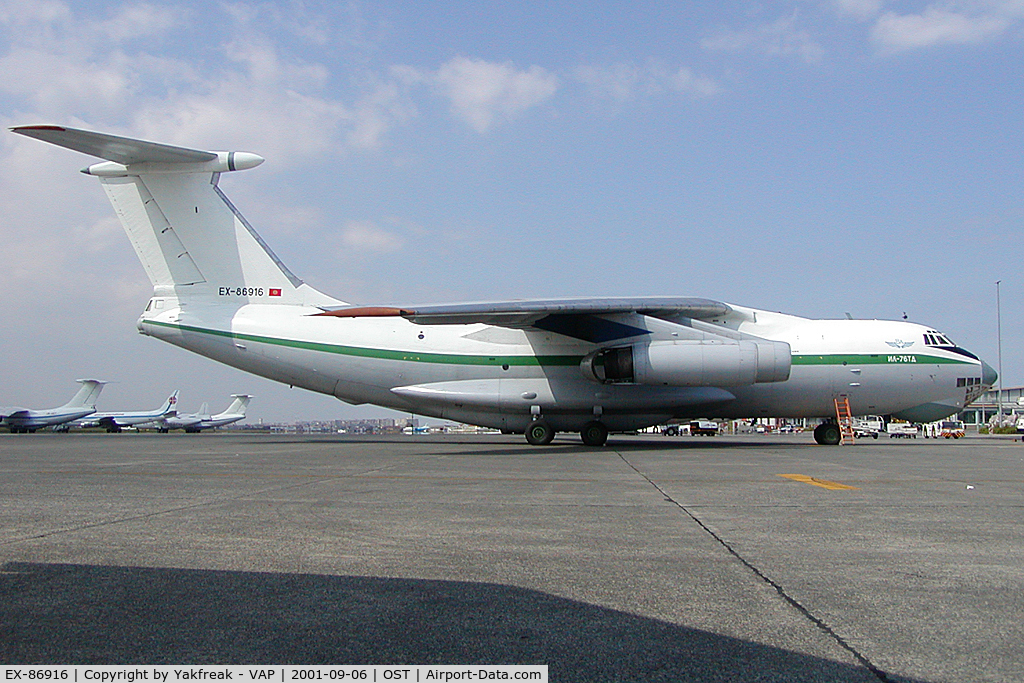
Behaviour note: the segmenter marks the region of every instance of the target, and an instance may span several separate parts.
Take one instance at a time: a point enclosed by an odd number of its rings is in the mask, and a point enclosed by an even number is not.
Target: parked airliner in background
[[[108,433],[122,432],[122,428],[137,425],[172,416],[176,414],[175,408],[179,391],[175,390],[168,398],[160,408],[147,411],[129,411],[95,412],[86,417],[77,419],[62,425],[59,429],[64,430],[70,427],[104,427]]]
[[[83,170],[100,180],[155,289],[137,324],[139,331],[260,376],[334,396],[354,404],[371,403],[399,410],[526,434],[530,444],[549,443],[557,431],[578,431],[587,445],[602,445],[610,431],[632,430],[678,418],[835,417],[835,398],[847,396],[854,414],[881,414],[913,421],[932,421],[961,410],[996,381],[994,369],[931,328],[906,322],[867,320],[813,320],[698,298],[675,297],[550,300],[423,306],[352,306],[311,288],[285,267],[217,186],[221,173],[256,167],[264,159],[248,152],[207,152],[51,125],[15,127],[14,132],[105,159]],[[818,443],[837,443],[841,433],[832,421],[814,430]]]
[[[0,407],[0,424],[7,426],[11,433],[33,433],[40,428],[60,425],[96,412],[95,404],[105,382],[92,379],[78,379],[82,386],[71,400],[63,406],[49,409],[32,409],[17,407]]]
[[[245,394],[232,394],[233,401],[225,411],[215,415],[209,414],[209,403],[203,403],[198,413],[179,415],[168,415],[155,420],[150,420],[146,426],[156,427],[160,432],[165,433],[173,429],[183,429],[188,433],[196,433],[206,429],[214,428],[237,422],[245,418],[246,410],[252,396]]]

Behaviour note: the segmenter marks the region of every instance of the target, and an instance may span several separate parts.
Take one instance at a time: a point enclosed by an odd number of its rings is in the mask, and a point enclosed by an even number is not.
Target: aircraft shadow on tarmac
[[[477,447],[471,454],[482,456],[502,456],[532,454],[545,456],[553,451],[559,454],[575,454],[595,456],[605,452],[671,451],[690,450],[737,449],[751,448],[761,450],[776,448],[789,450],[797,448],[819,448],[809,436],[807,442],[775,441],[754,437],[745,440],[727,439],[653,436],[646,438],[616,439],[614,434],[610,437],[606,446],[601,448],[588,447],[581,444],[578,437],[566,435],[545,446],[531,446],[517,436],[391,436],[387,435],[366,437],[312,435],[304,437],[274,437],[274,445],[303,445],[332,443],[379,445],[390,443],[406,446],[418,443],[435,446],[449,444],[471,445]],[[468,455],[466,450],[449,452],[432,451],[432,455]],[[268,437],[255,437],[253,443],[263,445]]]
[[[912,679],[874,674],[867,669],[579,602],[536,591],[498,584],[387,578],[10,562],[0,569],[0,662],[11,664],[45,663],[106,664],[548,664],[551,681],[887,681],[909,683]]]
[[[819,447],[812,443],[741,441],[731,440],[727,441],[704,438],[693,438],[653,437],[648,440],[633,439],[617,441],[611,436],[606,446],[600,448],[588,447],[578,443],[556,441],[547,446],[533,446],[508,443],[502,444],[486,444],[478,441],[472,443],[481,447],[471,453],[475,455],[484,456],[538,455],[545,456],[551,453],[596,457],[604,453],[613,453],[669,451],[706,451],[720,449],[736,449],[753,448],[762,451],[774,448],[786,449]],[[447,453],[433,452],[434,455],[468,455],[464,450]]]

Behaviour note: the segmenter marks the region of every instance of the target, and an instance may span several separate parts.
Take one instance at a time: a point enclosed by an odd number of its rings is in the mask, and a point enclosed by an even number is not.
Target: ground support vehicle
[[[693,436],[716,436],[719,432],[719,424],[713,421],[700,420],[690,422],[690,434]]]
[[[891,422],[887,425],[886,430],[889,434],[890,438],[917,438],[919,431],[918,427],[912,423],[898,422]]]
[[[940,426],[939,437],[950,439],[950,438],[957,439],[961,438],[965,436],[965,429],[963,421],[953,420],[941,421]]]
[[[885,426],[883,418],[879,416],[868,415],[868,416],[857,417],[853,418],[853,426],[855,437],[860,438],[869,437],[877,439],[880,432],[885,431]]]

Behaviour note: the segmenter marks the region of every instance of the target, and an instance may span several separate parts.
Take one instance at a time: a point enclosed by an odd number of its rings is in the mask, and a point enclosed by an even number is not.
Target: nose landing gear
[[[841,438],[841,434],[838,423],[830,422],[826,422],[819,425],[815,428],[813,433],[816,443],[823,445],[839,445]]]

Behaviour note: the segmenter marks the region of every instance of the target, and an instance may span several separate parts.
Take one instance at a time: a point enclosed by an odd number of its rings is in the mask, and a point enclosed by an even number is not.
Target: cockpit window
[[[940,349],[946,352],[951,352],[978,361],[978,357],[974,354],[958,346],[947,336],[934,330],[927,330],[923,336],[926,347]]]
[[[947,337],[945,335],[933,330],[930,330],[924,334],[925,346],[946,347],[955,347],[955,344]]]

